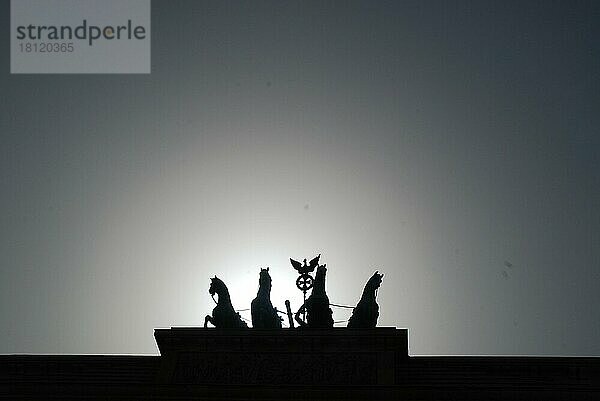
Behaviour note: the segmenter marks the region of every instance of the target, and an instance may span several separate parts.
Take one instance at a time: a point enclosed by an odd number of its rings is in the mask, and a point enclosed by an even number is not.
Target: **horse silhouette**
[[[326,269],[325,265],[321,265],[317,267],[313,288],[311,294],[306,301],[295,314],[295,318],[300,327],[317,328],[329,328],[333,327],[332,311],[329,307],[329,299],[326,293],[325,287]],[[306,309],[306,323],[300,317],[300,316]]]
[[[229,292],[224,282],[215,276],[214,278],[211,278],[211,284],[209,288],[209,292],[211,296],[218,295],[218,300],[217,304],[213,310],[212,316],[208,315],[205,318],[204,328],[206,328],[209,322],[217,328],[247,328],[247,324],[243,321],[238,313],[234,309],[231,303]]]
[[[278,315],[276,307],[275,309],[271,302],[270,297],[272,282],[269,272],[269,268],[263,269],[261,268],[259,279],[259,288],[256,298],[251,303],[252,327],[256,328],[273,329],[282,327],[281,319]]]
[[[378,274],[377,270],[366,284],[363,291],[362,296],[356,307],[353,309],[353,313],[348,322],[347,328],[372,328],[376,327],[379,314],[379,307],[376,301],[377,290],[381,285],[383,274]]]

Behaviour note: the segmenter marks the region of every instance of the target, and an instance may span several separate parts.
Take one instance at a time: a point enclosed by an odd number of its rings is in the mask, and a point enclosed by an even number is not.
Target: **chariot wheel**
[[[312,288],[314,283],[314,278],[307,273],[304,273],[297,278],[296,282],[297,288],[305,292]]]

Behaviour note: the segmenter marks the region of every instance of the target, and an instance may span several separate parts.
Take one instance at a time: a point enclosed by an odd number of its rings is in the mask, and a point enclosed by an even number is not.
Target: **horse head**
[[[367,282],[367,286],[372,289],[376,289],[380,287],[384,275],[383,274],[379,274],[377,270]]]
[[[213,296],[222,292],[224,288],[226,291],[226,287],[223,281],[221,280],[215,275],[215,277],[211,279],[211,283],[209,289],[209,293],[212,297]]]
[[[270,275],[269,272],[269,267],[265,268],[267,269],[261,269],[259,276],[259,287],[262,288],[271,289],[271,284],[272,280]]]
[[[325,279],[327,270],[326,265],[319,265],[317,268],[315,275],[315,280],[324,281]]]

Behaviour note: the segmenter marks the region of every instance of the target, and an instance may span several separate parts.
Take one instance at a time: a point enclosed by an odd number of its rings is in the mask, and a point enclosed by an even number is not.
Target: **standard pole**
[[[306,290],[303,291],[304,301],[303,318],[304,323],[308,323],[306,321]]]
[[[293,317],[289,300],[285,300],[285,305],[287,310],[287,314],[290,328],[294,328],[295,327],[294,324]]]

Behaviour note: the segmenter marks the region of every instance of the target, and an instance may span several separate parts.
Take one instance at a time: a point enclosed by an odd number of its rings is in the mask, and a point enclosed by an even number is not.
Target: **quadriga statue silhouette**
[[[209,288],[209,292],[211,296],[218,295],[218,300],[217,304],[213,310],[212,316],[208,315],[205,318],[204,328],[206,328],[209,322],[218,328],[247,328],[247,324],[243,321],[238,313],[234,309],[231,303],[229,292],[224,282],[215,276],[214,278],[211,278],[211,284]]]
[[[266,270],[261,268],[259,279],[259,288],[256,298],[251,302],[252,328],[271,329],[282,328],[282,321],[278,314],[277,309],[273,307],[270,298],[272,280],[267,266]]]
[[[379,314],[379,307],[376,301],[377,290],[380,286],[382,282],[383,274],[378,274],[377,270],[368,281],[363,291],[362,296],[356,307],[353,309],[353,313],[348,322],[347,328],[372,328],[376,327]]]

